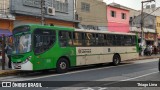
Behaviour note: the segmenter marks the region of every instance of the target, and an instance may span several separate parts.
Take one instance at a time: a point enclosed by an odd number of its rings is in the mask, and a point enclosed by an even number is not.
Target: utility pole
[[[151,2],[156,0],[149,0],[147,1],[143,1],[141,2],[142,6],[141,15],[141,43],[142,49],[141,54],[143,57],[144,53],[144,48],[145,50],[144,45],[144,29],[143,31],[144,22],[142,21],[144,21],[143,8],[143,4],[147,2]]]
[[[45,17],[44,19],[45,13],[45,0],[41,0],[41,25],[44,25],[45,21],[44,23]]]

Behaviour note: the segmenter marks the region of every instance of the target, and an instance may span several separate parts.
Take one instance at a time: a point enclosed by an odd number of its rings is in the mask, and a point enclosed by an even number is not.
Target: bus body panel
[[[34,34],[34,30],[38,28],[43,29],[52,30],[56,31],[56,41],[55,41],[53,46],[49,49],[44,52],[39,54],[35,54],[33,45],[32,47],[32,51],[22,54],[17,54],[12,56],[13,67],[16,67],[16,64],[20,62],[19,66],[21,66],[21,68],[16,69],[19,70],[39,70],[52,69],[56,68],[57,63],[60,58],[66,58],[69,62],[70,66],[76,66],[94,64],[103,63],[112,62],[113,57],[115,54],[119,54],[121,59],[121,61],[130,59],[137,58],[138,56],[138,47],[136,47],[137,43],[138,42],[136,40],[136,45],[130,46],[78,46],[78,42],[77,45],[67,46],[61,46],[59,39],[59,31],[68,31],[75,32],[73,31],[79,32],[83,32],[83,33],[87,32],[94,33],[100,33],[114,35],[122,35],[120,34],[127,35],[136,36],[135,34],[119,33],[110,32],[106,32],[87,30],[76,30],[71,28],[67,28],[55,26],[49,26],[33,25],[29,25],[31,30],[28,32],[32,33],[32,45],[34,42],[33,38]],[[30,56],[32,57],[28,62],[24,63],[23,62]],[[73,40],[72,43],[73,45]],[[17,68],[12,68],[15,69]],[[137,36],[136,39],[137,40]],[[40,47],[39,49],[41,49]]]
[[[136,47],[134,46],[129,46],[127,47],[77,47],[76,50],[77,60],[77,64],[76,64],[77,66],[82,65],[94,64],[103,63],[112,62],[112,61],[114,54],[117,54],[115,53],[119,54],[123,62],[123,60],[133,59],[138,57],[138,52],[137,54]]]

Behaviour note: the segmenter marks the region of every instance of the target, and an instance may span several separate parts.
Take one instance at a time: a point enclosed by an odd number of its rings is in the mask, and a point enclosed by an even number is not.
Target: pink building
[[[107,6],[107,11],[108,25],[108,31],[119,32],[127,32],[127,34],[130,30],[129,29],[129,10],[124,9],[119,6],[121,5],[113,5],[111,4]]]

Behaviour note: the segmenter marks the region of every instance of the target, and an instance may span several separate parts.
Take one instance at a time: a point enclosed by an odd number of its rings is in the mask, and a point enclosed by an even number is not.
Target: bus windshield
[[[20,34],[22,35],[18,35],[14,36],[14,50],[13,54],[19,54],[29,52],[31,51],[31,34]]]

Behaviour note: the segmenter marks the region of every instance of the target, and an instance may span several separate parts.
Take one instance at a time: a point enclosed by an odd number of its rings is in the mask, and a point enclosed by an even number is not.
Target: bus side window
[[[107,46],[112,46],[113,44],[113,35],[111,34],[107,34]]]
[[[121,35],[121,46],[124,46],[125,44],[125,40],[124,35]]]
[[[95,43],[97,47],[99,42],[98,34],[95,34],[95,37],[96,43]]]
[[[125,45],[127,46],[131,46],[132,40],[131,41],[131,36],[127,36],[126,34],[125,39]]]
[[[99,39],[98,44],[100,46],[104,46],[104,34],[98,34],[98,41]]]
[[[136,36],[132,36],[132,44],[133,46],[136,45]]]
[[[95,40],[94,33],[91,33],[90,38],[90,45],[93,46],[95,45]]]
[[[78,46],[82,46],[83,41],[82,38],[82,33],[78,32],[74,32],[73,35],[73,45]]]
[[[87,46],[91,46],[92,42],[91,43],[92,35],[91,33],[86,33],[85,37],[85,39],[86,37],[85,42]]]
[[[96,44],[96,34],[94,33],[92,33],[92,38],[91,43],[92,41],[92,46],[95,46]]]
[[[108,39],[107,41],[108,37],[107,39],[107,34],[104,34],[104,42],[105,46],[108,46]]]
[[[72,36],[71,32],[64,31],[60,31],[59,34],[59,38],[60,46],[64,47],[65,46],[71,46],[72,44]]]

